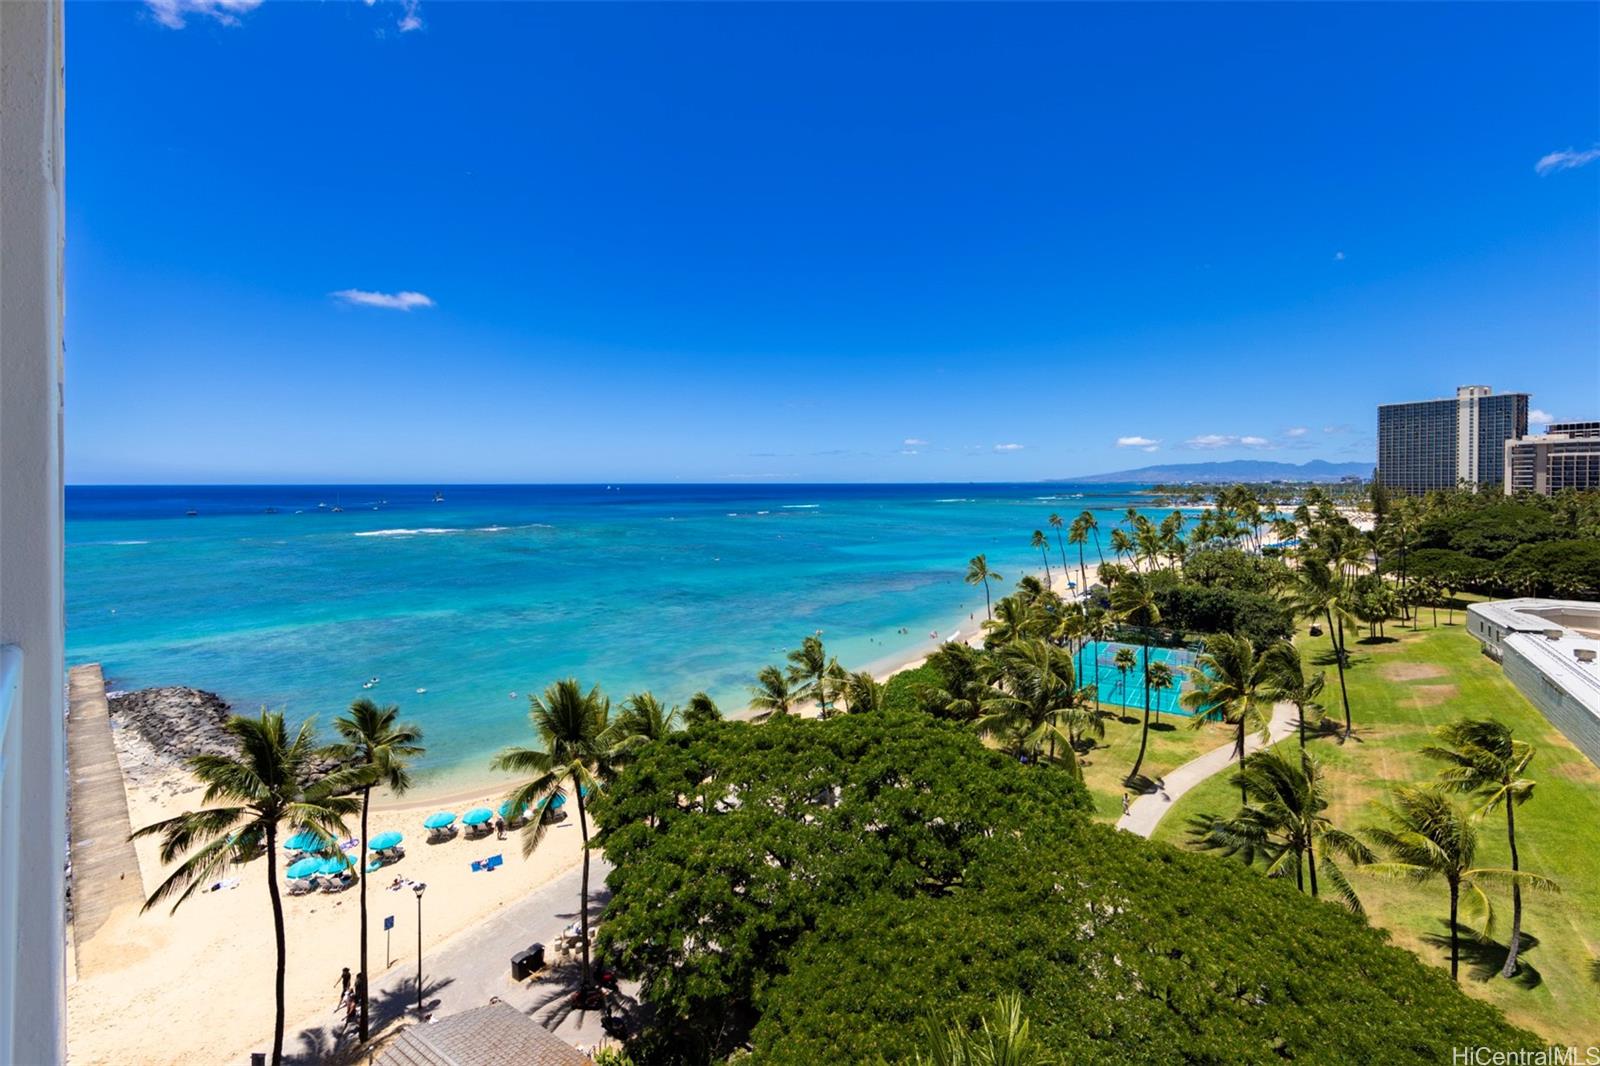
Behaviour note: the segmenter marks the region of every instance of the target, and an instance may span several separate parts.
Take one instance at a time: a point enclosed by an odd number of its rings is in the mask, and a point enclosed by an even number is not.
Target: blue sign
[[[384,929],[387,931],[392,930],[395,920],[394,916],[387,916],[384,920]]]

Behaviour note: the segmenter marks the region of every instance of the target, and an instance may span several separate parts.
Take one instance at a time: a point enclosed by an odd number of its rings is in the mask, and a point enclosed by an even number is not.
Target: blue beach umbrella
[[[469,826],[475,826],[487,823],[495,814],[488,807],[479,807],[468,811],[462,818],[462,822]]]
[[[307,857],[299,860],[289,866],[286,871],[287,876],[292,879],[301,879],[313,876],[319,873],[323,864],[323,860],[313,857]]]
[[[369,848],[377,850],[387,850],[397,846],[403,841],[403,835],[397,831],[388,831],[369,839]]]
[[[319,872],[328,875],[335,875],[340,874],[354,867],[354,862],[349,856],[341,854],[321,861]]]
[[[564,806],[566,800],[563,794],[558,793],[547,799],[543,806],[553,809],[558,809]]]
[[[456,816],[453,812],[441,811],[427,817],[422,824],[428,829],[440,829],[450,826],[456,820]]]
[[[313,833],[307,830],[301,830],[287,839],[283,846],[285,850],[294,851],[315,851],[324,847],[321,839]]]

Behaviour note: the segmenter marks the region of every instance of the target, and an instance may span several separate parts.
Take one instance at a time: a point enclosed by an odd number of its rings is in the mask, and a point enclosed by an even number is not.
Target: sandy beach
[[[70,1061],[76,1064],[178,1064],[248,1062],[248,1052],[268,1049],[273,1017],[273,941],[264,857],[226,873],[228,887],[195,895],[173,915],[165,903],[143,915],[132,904],[116,912],[92,938],[75,944],[76,964],[69,972]],[[411,889],[387,890],[396,875],[427,883],[422,918],[424,950],[487,917],[570,868],[580,858],[580,833],[574,816],[552,827],[534,855],[524,860],[516,833],[470,840],[461,835],[430,845],[421,820],[438,808],[435,801],[387,798],[372,814],[370,833],[398,830],[405,835],[405,858],[373,874],[369,895],[369,951],[375,979],[393,968],[416,966],[417,901]],[[358,970],[359,898],[354,887],[336,894],[284,895],[288,949],[287,1012],[290,1033],[321,1018],[326,1026],[342,1025],[342,1012],[335,1011],[341,967]],[[138,827],[200,804],[201,792],[180,770],[126,785],[132,826]],[[137,841],[140,872],[147,894],[165,877],[157,840]],[[492,872],[472,872],[471,861],[503,854],[505,864]],[[501,793],[487,789],[476,798],[482,805],[497,806]],[[387,962],[384,918],[395,918]],[[471,803],[450,808],[461,814]]]

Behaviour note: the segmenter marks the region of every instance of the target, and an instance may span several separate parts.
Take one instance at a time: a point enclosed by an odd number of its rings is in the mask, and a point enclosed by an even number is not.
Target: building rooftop
[[[592,1060],[507,1003],[497,1001],[428,1023],[414,1024],[397,1035],[379,1061],[380,1066],[592,1066]]]

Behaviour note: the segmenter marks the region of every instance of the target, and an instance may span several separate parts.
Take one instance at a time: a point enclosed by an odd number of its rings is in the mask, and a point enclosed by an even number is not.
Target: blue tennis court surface
[[[1094,687],[1096,683],[1096,664],[1098,659],[1098,694],[1101,703],[1117,704],[1142,710],[1144,697],[1142,673],[1143,649],[1138,645],[1090,641],[1073,657],[1079,685]],[[1165,662],[1171,670],[1174,683],[1170,689],[1149,691],[1151,712],[1188,715],[1179,703],[1180,695],[1191,686],[1187,669],[1196,662],[1196,653],[1182,648],[1153,647],[1149,649],[1149,663]],[[1134,664],[1124,678],[1115,665],[1116,653],[1123,648],[1129,648],[1134,654]]]

